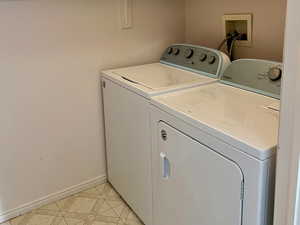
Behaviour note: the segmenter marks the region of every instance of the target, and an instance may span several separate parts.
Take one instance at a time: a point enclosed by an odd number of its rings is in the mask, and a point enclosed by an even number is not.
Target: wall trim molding
[[[0,223],[4,222],[8,220],[21,215],[38,208],[42,206],[50,203],[64,198],[82,191],[84,190],[92,187],[106,182],[107,180],[106,175],[103,175],[86,181],[57,192],[46,196],[28,203],[27,203],[16,208],[5,212],[1,214],[0,215]]]

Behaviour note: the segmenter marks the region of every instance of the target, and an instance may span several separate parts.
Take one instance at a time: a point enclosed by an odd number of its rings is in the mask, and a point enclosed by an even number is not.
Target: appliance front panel
[[[149,104],[144,98],[104,78],[102,79],[105,122],[106,150],[107,164],[108,180],[146,225],[152,224],[152,200],[151,177],[151,152],[149,116]]]
[[[154,174],[154,224],[157,225],[200,225],[212,225],[216,224],[229,225],[240,225],[242,220],[243,194],[243,175],[240,168],[233,162],[200,143],[163,122],[159,122],[157,129],[158,146],[154,146],[154,167],[158,168],[156,174]]]

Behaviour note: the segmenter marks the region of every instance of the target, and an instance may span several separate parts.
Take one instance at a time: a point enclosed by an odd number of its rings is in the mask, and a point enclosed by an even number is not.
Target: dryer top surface
[[[158,107],[184,120],[192,125],[200,128],[245,152],[255,157],[263,160],[270,157],[276,151],[279,117],[279,100],[262,95],[219,83],[216,83],[204,86],[158,96],[152,98],[151,102]]]

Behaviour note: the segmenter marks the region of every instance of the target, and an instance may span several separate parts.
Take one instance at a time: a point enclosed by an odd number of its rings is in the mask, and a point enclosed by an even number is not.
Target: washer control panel
[[[200,73],[203,72],[210,74],[211,76],[218,77],[220,71],[222,60],[222,55],[216,50],[198,46],[180,44],[178,45],[173,45],[167,48],[164,52],[161,58],[161,62],[164,63],[176,65],[181,67],[195,71]]]
[[[275,62],[263,60],[253,59],[241,59],[232,62],[230,66],[229,65],[221,78],[221,82],[226,83],[246,89],[269,96],[277,98],[281,97],[280,96],[281,83],[282,71],[282,63]]]

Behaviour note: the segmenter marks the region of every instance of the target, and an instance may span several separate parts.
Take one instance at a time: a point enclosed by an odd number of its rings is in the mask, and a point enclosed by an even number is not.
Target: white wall
[[[186,41],[190,43],[203,45],[214,48],[217,48],[223,39],[223,30],[222,17],[224,14],[241,13],[253,13],[253,44],[251,48],[247,47],[240,47],[234,51],[235,55],[235,58],[256,58],[280,61],[282,61],[283,40],[286,6],[286,0],[211,0],[207,1],[203,0],[186,0]]]
[[[294,225],[299,224],[300,215],[299,200],[298,198],[298,210],[296,207],[296,196],[300,197],[300,189],[297,190],[297,184],[299,168],[300,151],[299,147],[300,143],[299,134],[300,136],[300,103],[299,99],[300,93],[300,23],[299,16],[300,0],[288,0],[285,43],[284,60],[284,71],[281,102],[281,119],[280,124],[279,147],[277,155],[277,168],[276,183],[275,206],[275,212],[274,225]]]
[[[121,30],[119,24],[119,0],[13,0],[1,0],[0,5],[1,36],[0,41],[0,147],[1,151],[0,162],[0,219],[8,215],[8,211],[46,196],[105,174],[105,161],[101,107],[99,88],[99,73],[100,69],[157,61],[167,44],[184,41],[184,0],[134,0],[134,30]]]

